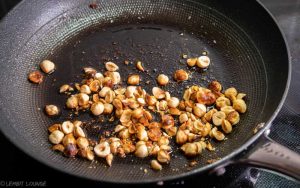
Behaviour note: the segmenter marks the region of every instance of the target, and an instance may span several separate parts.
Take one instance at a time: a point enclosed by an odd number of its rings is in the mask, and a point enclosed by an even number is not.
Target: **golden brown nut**
[[[222,132],[218,131],[216,127],[214,127],[211,131],[210,135],[214,138],[219,141],[221,141],[225,139],[225,136]]]
[[[146,95],[145,99],[147,104],[150,106],[154,106],[155,105],[157,101],[156,97],[148,95]]]
[[[30,73],[29,72],[28,78],[32,83],[39,84],[43,82],[44,78],[44,77],[40,71],[34,71]]]
[[[201,116],[205,115],[206,111],[206,106],[204,104],[196,103],[194,107],[193,105],[193,111],[194,115],[196,115],[198,117],[203,117]]]
[[[84,106],[88,104],[89,100],[89,96],[88,95],[83,93],[80,93],[77,95],[78,101],[79,106]]]
[[[105,158],[106,158],[106,161],[109,166],[113,165],[112,164],[113,159],[113,155],[112,154],[108,154]]]
[[[164,86],[168,84],[169,80],[168,76],[164,75],[165,74],[161,74],[157,77],[157,81],[159,85]]]
[[[111,62],[106,62],[105,64],[105,68],[109,71],[113,72],[118,70],[119,68],[115,63]]]
[[[195,66],[197,62],[197,58],[190,58],[186,60],[188,61],[187,62],[188,66],[192,66],[191,67]]]
[[[65,147],[61,144],[57,144],[52,146],[52,150],[57,151],[64,152]]]
[[[222,129],[224,132],[228,134],[228,133],[232,132],[232,126],[230,122],[228,120],[224,119],[223,118],[222,125]]]
[[[186,143],[188,139],[188,135],[182,130],[179,129],[177,132],[176,137],[176,143],[181,145]]]
[[[76,96],[72,96],[68,98],[66,104],[67,108],[74,109],[72,108],[77,108],[78,106],[78,98]]]
[[[48,131],[51,133],[56,130],[61,130],[61,124],[56,124],[58,123],[54,124],[48,127]]]
[[[52,132],[49,136],[49,141],[53,144],[58,144],[62,141],[64,137],[64,133],[58,130],[56,130]]]
[[[187,143],[182,146],[181,145],[181,150],[183,151],[186,156],[192,157],[197,155],[201,153],[202,151],[202,145],[198,142],[194,142],[192,143]]]
[[[209,89],[212,91],[217,92],[221,92],[222,88],[222,86],[219,82],[215,80],[216,81],[212,81],[208,86],[208,90]]]
[[[212,120],[214,124],[214,125],[218,126],[222,124],[222,121],[226,118],[226,114],[224,112],[220,111],[217,112],[212,115]]]
[[[168,102],[168,106],[171,108],[176,108],[179,104],[180,100],[179,102],[179,99],[175,97],[171,97],[167,102]]]
[[[153,87],[152,90],[152,92],[155,98],[157,99],[161,99],[165,98],[165,91],[157,87]],[[147,98],[146,99],[147,101]]]
[[[213,105],[211,104],[215,103],[216,99],[214,94],[212,92],[208,91],[198,91],[197,94],[197,99],[198,103],[204,104],[207,105]]]
[[[41,62],[40,65],[41,70],[46,73],[49,74],[53,73],[55,69],[55,65],[52,61],[48,60],[45,60]]]
[[[45,111],[47,115],[51,116],[55,116],[59,114],[60,112],[59,108],[57,106],[53,105],[46,105],[45,107]]]
[[[101,84],[99,80],[93,80],[89,85],[90,90],[93,92],[99,92],[97,91],[101,88]]]
[[[65,84],[61,86],[59,90],[59,93],[63,93],[69,91],[73,91],[74,90],[70,85],[66,84]]]
[[[233,108],[237,111],[241,113],[245,113],[247,109],[247,106],[244,100],[242,99],[237,99],[233,101]]]
[[[185,70],[181,69],[176,71],[175,71],[174,75],[174,79],[177,81],[183,81],[188,80],[189,76],[187,72]]]
[[[231,100],[237,99],[236,98],[237,94],[237,90],[235,88],[231,87],[231,88],[226,89],[224,95],[225,93],[225,96]]]
[[[89,94],[87,95],[91,94],[91,90],[89,86],[85,84],[80,87],[80,92],[82,93]]]
[[[232,106],[225,106],[220,109],[220,110],[226,114],[226,117],[230,112],[235,111]]]
[[[64,121],[62,124],[61,129],[62,127],[62,131],[66,134],[69,134],[73,132],[74,128],[74,126],[72,122],[70,121]]]
[[[103,113],[106,114],[111,114],[113,111],[113,105],[108,103],[105,103],[104,105],[104,109]]]
[[[91,106],[91,109],[90,109],[93,115],[97,116],[103,113],[104,109],[104,107],[103,103],[99,102],[95,103],[94,102]]]
[[[204,69],[208,67],[210,64],[210,58],[207,56],[200,56],[197,60],[197,66]]]
[[[207,112],[204,116],[204,117],[207,122],[211,122],[213,114],[217,112],[217,110],[215,109],[211,109],[211,110]]]
[[[143,72],[144,71],[144,67],[142,66],[142,62],[140,61],[138,61],[136,65],[136,68],[141,71]]]
[[[132,74],[134,75],[130,75],[128,78],[127,83],[130,85],[138,85],[140,81],[140,76],[136,74]]]
[[[73,144],[76,145],[76,141],[73,135],[74,134],[68,134],[66,135],[65,135],[62,141],[63,144],[66,148],[69,144]]]
[[[236,125],[240,120],[240,116],[238,112],[234,111],[233,111],[228,114],[226,119],[233,125]]]
[[[94,151],[97,156],[103,158],[104,158],[111,153],[109,143],[105,141],[103,142],[98,144],[94,147]]]
[[[161,163],[169,163],[170,159],[170,156],[168,152],[164,150],[160,150],[159,152],[158,150],[157,156],[157,160]]]
[[[152,169],[160,171],[161,169],[162,171],[162,165],[160,164],[159,163],[157,160],[151,160],[151,165]]]
[[[145,144],[141,144],[136,146],[135,156],[142,158],[144,158],[148,156],[149,154],[147,147]]]
[[[81,149],[84,149],[88,147],[89,146],[89,142],[88,139],[83,137],[79,137],[76,141],[77,146]]]
[[[152,128],[148,130],[147,133],[149,138],[153,141],[157,141],[161,139],[162,135],[160,128]]]
[[[225,106],[230,106],[230,104],[231,104],[229,99],[223,96],[220,97],[216,99],[216,105],[218,109],[219,107],[219,109]]]

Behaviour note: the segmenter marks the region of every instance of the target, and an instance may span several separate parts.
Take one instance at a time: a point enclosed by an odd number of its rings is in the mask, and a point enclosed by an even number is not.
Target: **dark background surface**
[[[270,136],[275,140],[295,151],[300,153],[300,141],[299,137],[300,133],[300,95],[298,91],[300,87],[300,0],[290,0],[286,1],[278,0],[262,0],[261,2],[268,8],[275,17],[283,30],[288,42],[291,52],[293,68],[291,88],[287,99],[283,108],[278,116],[273,123],[271,134]],[[34,183],[42,185],[53,186],[76,186],[80,185],[88,187],[111,187],[115,185],[97,183],[70,176],[57,171],[41,164],[25,154],[13,145],[0,133],[1,162],[0,179],[0,187],[4,185],[8,186],[17,181],[24,186]],[[246,166],[231,165],[227,167],[224,175],[220,176],[203,174],[191,177],[188,179],[181,179],[171,182],[164,182],[164,186],[181,187],[184,185],[195,185],[203,187],[300,187],[300,185],[293,181],[273,173]],[[3,17],[13,6],[19,2],[18,0],[0,0],[0,17]],[[117,185],[122,187],[127,185]],[[149,187],[154,185],[148,185]]]

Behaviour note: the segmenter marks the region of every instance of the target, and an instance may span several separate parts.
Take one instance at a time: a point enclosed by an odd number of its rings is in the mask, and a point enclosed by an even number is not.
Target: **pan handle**
[[[267,136],[271,130],[267,129],[258,141],[258,143],[244,154],[245,155],[237,160],[238,163],[244,163],[249,164],[266,169],[278,172],[282,174],[293,178],[299,181],[300,179],[300,155],[284,146],[274,141]]]

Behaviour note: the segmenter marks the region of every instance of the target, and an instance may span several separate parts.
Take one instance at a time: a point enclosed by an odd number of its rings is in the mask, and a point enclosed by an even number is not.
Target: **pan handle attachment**
[[[275,171],[293,178],[299,181],[300,179],[300,155],[284,146],[274,141],[268,137],[270,131],[268,128],[264,133],[259,140],[257,144],[249,150],[248,150],[244,156],[237,160],[237,163],[244,163],[249,164],[269,170]]]

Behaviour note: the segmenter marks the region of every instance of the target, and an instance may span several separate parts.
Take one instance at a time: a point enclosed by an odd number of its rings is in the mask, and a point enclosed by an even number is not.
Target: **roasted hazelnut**
[[[140,76],[136,74],[132,75],[131,74],[128,78],[127,83],[130,85],[138,85],[140,81]]]
[[[164,75],[165,74],[161,74],[157,77],[157,81],[159,85],[164,86],[168,84],[169,80],[168,76]]]
[[[51,116],[55,116],[59,114],[60,112],[59,108],[57,106],[53,105],[46,105],[45,107],[45,111],[47,115]]]
[[[40,71],[34,71],[30,73],[29,72],[28,78],[32,83],[39,84],[43,82],[44,77]]]
[[[45,60],[40,63],[40,67],[42,70],[44,72],[48,74],[49,74],[53,73],[55,69],[55,65],[52,61],[48,60]]]
[[[181,69],[176,71],[175,71],[174,75],[174,79],[177,81],[183,81],[188,80],[189,76],[187,72],[185,70]]]
[[[207,68],[210,64],[210,58],[207,56],[200,56],[197,60],[196,64],[197,64],[198,67],[203,69]]]

